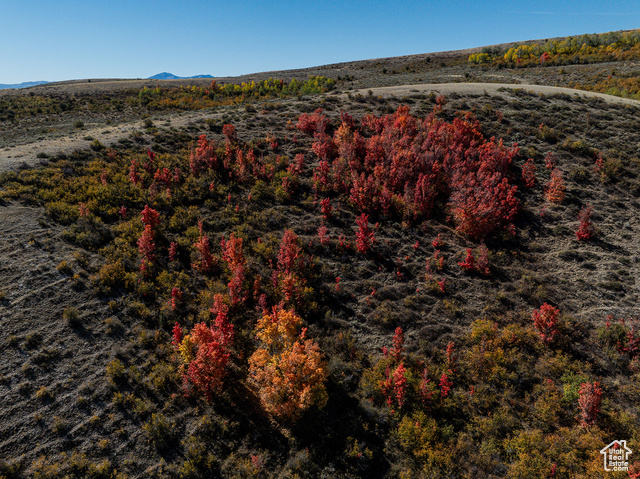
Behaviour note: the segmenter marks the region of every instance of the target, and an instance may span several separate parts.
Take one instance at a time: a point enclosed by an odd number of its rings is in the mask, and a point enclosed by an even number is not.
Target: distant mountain
[[[38,85],[49,83],[50,82],[44,81],[36,81],[34,82],[25,82],[18,84],[0,84],[0,89],[14,89],[25,88]]]
[[[151,79],[165,80],[180,79],[186,79],[207,78],[215,78],[211,75],[199,75],[188,77],[180,77],[170,73],[166,72],[163,72],[150,77],[148,78]]]

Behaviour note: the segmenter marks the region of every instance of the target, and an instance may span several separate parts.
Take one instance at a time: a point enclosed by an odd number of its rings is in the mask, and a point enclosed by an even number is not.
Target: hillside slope
[[[638,106],[631,100],[532,86],[446,83],[463,63],[430,66],[419,72],[391,73],[378,71],[416,59],[388,59],[384,68],[372,61],[368,70],[345,66],[333,92],[243,99],[211,96],[203,90],[158,89],[151,101],[142,87],[79,94],[68,103],[63,90],[37,90],[38,107],[14,100],[14,121],[3,120],[0,226],[0,343],[5,354],[0,362],[0,431],[0,476],[22,477],[602,477],[601,449],[615,438],[638,450],[639,340],[638,336],[640,179]],[[500,70],[502,77],[555,79],[550,69]],[[421,74],[421,84],[391,84]],[[440,83],[425,84],[427,73]]]

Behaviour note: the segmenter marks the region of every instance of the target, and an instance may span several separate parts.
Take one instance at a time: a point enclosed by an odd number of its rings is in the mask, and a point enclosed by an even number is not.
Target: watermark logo
[[[629,455],[632,454],[632,450],[626,446],[626,440],[618,440],[612,442],[599,451],[603,454],[604,470],[608,472],[619,471],[628,471],[629,465]]]

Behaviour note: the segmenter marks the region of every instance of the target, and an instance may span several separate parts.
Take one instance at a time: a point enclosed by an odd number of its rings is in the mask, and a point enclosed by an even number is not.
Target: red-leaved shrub
[[[305,258],[297,236],[293,231],[286,229],[281,242],[277,260],[277,266],[272,276],[274,285],[281,299],[286,303],[292,306],[300,306],[297,301],[301,298],[306,282],[303,276],[303,269],[305,265]]]
[[[358,230],[356,234],[356,246],[359,252],[365,253],[369,252],[372,246],[375,239],[375,235],[374,231],[370,229],[368,225],[368,221],[369,215],[363,213],[355,219],[358,227]]]
[[[555,308],[547,303],[544,303],[540,308],[533,311],[532,318],[535,328],[539,331],[542,341],[546,343],[550,343],[557,332],[557,326],[559,310]]]
[[[579,391],[579,397],[578,401],[580,412],[580,424],[583,426],[587,426],[595,423],[597,415],[600,409],[602,392],[598,382],[591,383],[587,382],[581,384]]]
[[[535,185],[536,179],[536,167],[532,158],[529,158],[525,163],[522,168],[522,176],[523,182],[526,188],[531,188]]]
[[[247,295],[243,293],[243,289],[245,276],[245,269],[246,261],[243,254],[242,247],[243,242],[242,238],[237,237],[232,233],[229,240],[221,239],[222,258],[226,262],[231,274],[231,279],[228,284],[230,300],[233,307],[246,299]]]
[[[315,112],[310,114],[302,113],[299,117],[296,127],[299,130],[307,134],[312,135],[315,133],[325,133],[326,130],[329,124],[328,118],[322,113],[322,109],[318,108]]]
[[[580,222],[580,227],[576,232],[576,236],[579,241],[588,241],[595,236],[595,229],[590,219],[592,210],[590,206],[587,206],[580,211],[578,215],[578,219]]]
[[[332,138],[318,127],[319,117],[306,114],[299,116],[298,128],[314,136],[313,148],[320,160],[312,178],[318,192],[332,192],[348,195],[351,202],[361,213],[395,216],[411,221],[432,216],[438,206],[447,205],[459,231],[478,240],[503,227],[511,226],[520,204],[515,195],[517,187],[509,183],[509,169],[513,158],[517,153],[517,147],[507,148],[499,141],[485,139],[479,131],[479,123],[468,115],[465,119],[457,118],[450,123],[437,118],[435,111],[423,121],[409,114],[409,107],[403,106],[392,115],[379,117],[368,115],[361,119],[361,129],[355,128],[355,122],[345,119]]]
[[[227,322],[226,313],[218,315],[213,325],[208,326],[203,322],[196,324],[189,334],[185,335],[177,322],[173,330],[173,343],[183,363],[179,368],[182,374],[184,391],[187,396],[195,392],[203,395],[207,401],[211,401],[215,393],[221,389],[230,355],[230,350],[233,344],[233,326]]]
[[[475,259],[473,255],[472,250],[471,248],[467,248],[466,251],[466,256],[464,261],[462,262],[458,262],[459,266],[464,269],[470,271],[476,270],[475,269],[476,265],[475,264]]]

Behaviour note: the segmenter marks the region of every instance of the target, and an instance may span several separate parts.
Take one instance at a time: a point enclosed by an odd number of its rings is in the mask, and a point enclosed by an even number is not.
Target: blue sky
[[[87,78],[144,78],[165,71],[182,76],[205,74],[232,76],[256,72],[306,67],[347,61],[459,49],[515,41],[640,28],[640,10],[638,1],[611,1],[576,0],[530,2],[508,1],[356,1],[352,0],[334,1],[282,0],[278,2],[181,0],[122,0],[100,1],[76,0],[24,1],[0,0],[0,84],[42,80],[52,81]]]

